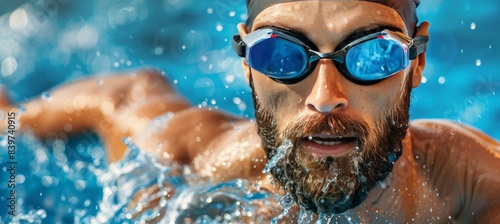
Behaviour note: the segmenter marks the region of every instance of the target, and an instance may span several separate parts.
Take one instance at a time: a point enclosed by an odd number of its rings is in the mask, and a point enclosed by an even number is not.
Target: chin
[[[284,156],[271,171],[276,181],[294,201],[307,210],[317,213],[332,214],[339,214],[356,207],[365,200],[371,189],[381,182],[384,181],[391,172],[395,161],[399,155],[393,152],[400,151],[400,144],[395,145],[385,145],[390,148],[379,148],[377,153],[369,153],[374,148],[366,147],[357,147],[346,155],[339,157],[317,157],[301,147],[294,147],[290,150]],[[387,153],[379,153],[383,151]]]

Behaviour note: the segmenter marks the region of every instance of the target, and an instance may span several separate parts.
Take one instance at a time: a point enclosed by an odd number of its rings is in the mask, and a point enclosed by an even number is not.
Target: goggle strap
[[[409,55],[409,59],[412,60],[416,59],[418,55],[427,51],[429,38],[426,36],[418,36],[413,39],[413,43],[410,47]]]
[[[232,39],[232,45],[233,49],[239,57],[245,57],[246,46],[244,42],[242,40],[240,35],[234,35]]]

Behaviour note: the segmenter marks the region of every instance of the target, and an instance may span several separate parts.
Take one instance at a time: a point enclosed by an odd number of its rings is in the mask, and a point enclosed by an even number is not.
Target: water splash
[[[325,213],[323,212],[319,212],[319,218],[316,220],[315,224],[328,224],[332,222],[333,216]]]
[[[73,142],[62,141],[63,136],[53,136],[54,139],[43,142],[38,139],[28,129],[26,132],[20,133],[16,136],[17,144],[16,158],[17,162],[16,168],[18,172],[16,176],[16,216],[7,215],[6,210],[0,209],[0,214],[3,218],[0,223],[47,223],[55,222],[54,216],[61,222],[73,222],[75,209],[85,210],[89,214],[95,214],[95,205],[100,196],[96,180],[95,174],[103,171],[103,163],[93,163],[91,154],[98,155],[97,151],[102,151],[96,143],[82,142],[75,148]],[[0,154],[0,161],[5,161],[1,158],[8,158],[3,150]],[[7,186],[4,179],[0,177],[0,184]],[[0,203],[4,203],[5,199],[0,198]],[[101,153],[100,160],[104,158]],[[91,194],[95,197],[87,197]],[[87,152],[82,154],[79,152]]]
[[[336,172],[334,172],[334,177],[331,179],[326,178],[325,181],[325,183],[322,188],[322,192],[326,192],[326,191],[330,185],[331,183],[335,183],[337,180],[338,173]]]
[[[47,217],[47,213],[44,209],[41,209],[37,210],[30,210],[28,213],[17,215],[12,219],[12,223],[30,223],[39,224],[43,222],[41,221]]]
[[[280,215],[276,217],[271,220],[271,224],[277,224],[279,220],[285,217],[290,211],[290,210],[295,203],[292,198],[289,194],[287,194],[281,198],[280,202],[281,208],[282,206],[282,211]]]
[[[300,211],[299,216],[298,223],[311,223],[313,221],[314,217],[314,213],[305,209],[304,207],[300,207]]]
[[[278,195],[264,191],[246,180],[238,179],[221,183],[215,183],[211,180],[199,176],[189,167],[174,162],[161,159],[139,149],[133,142],[131,138],[125,138],[124,143],[130,148],[124,159],[110,165],[108,171],[99,177],[99,181],[103,184],[103,196],[102,201],[99,205],[99,213],[95,216],[89,216],[84,213],[79,213],[76,219],[78,223],[91,223],[95,222],[102,223],[141,222],[180,223],[189,221],[195,223],[215,223],[250,222],[257,223],[266,222],[272,218],[260,211],[267,210],[272,211],[277,209]]]
[[[270,173],[271,169],[275,167],[276,166],[278,161],[282,159],[286,154],[287,150],[291,149],[293,146],[293,145],[290,140],[288,140],[288,139],[284,141],[283,144],[278,147],[275,154],[268,162],[263,172],[266,173]]]

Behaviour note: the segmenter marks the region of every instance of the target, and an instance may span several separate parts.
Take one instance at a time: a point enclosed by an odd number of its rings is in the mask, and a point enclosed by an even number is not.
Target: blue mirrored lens
[[[366,80],[366,81],[383,79],[388,77],[399,71],[405,67],[405,57],[403,48],[397,43],[393,41],[384,39],[375,39],[360,44],[353,47],[347,52],[345,64],[350,74],[354,77],[360,80]]]
[[[249,65],[258,71],[273,78],[280,79],[291,79],[296,78],[301,75],[307,66],[307,54],[304,47],[290,41],[278,38],[270,38],[260,42],[251,47],[249,53]]]

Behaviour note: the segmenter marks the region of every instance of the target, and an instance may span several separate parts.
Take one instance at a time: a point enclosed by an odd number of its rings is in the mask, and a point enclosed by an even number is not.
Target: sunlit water
[[[130,69],[146,66],[154,67],[162,71],[172,82],[195,106],[217,108],[245,117],[253,118],[250,92],[241,71],[241,61],[230,49],[230,37],[237,32],[234,26],[245,19],[244,0],[227,1],[163,0],[143,1],[139,0],[101,1],[47,0],[12,1],[0,0],[0,84],[4,85],[14,102],[21,102],[32,97],[39,97],[50,102],[51,97],[46,90],[63,82],[85,77],[91,74]],[[125,159],[112,165],[106,162],[106,153],[95,134],[86,132],[76,137],[49,134],[46,140],[35,139],[29,133],[17,135],[16,218],[8,217],[6,208],[8,191],[7,151],[0,150],[0,222],[69,223],[101,222],[120,223],[132,220],[151,220],[161,214],[161,221],[211,223],[238,221],[259,223],[263,216],[257,211],[263,207],[275,208],[279,202],[283,208],[282,215],[286,215],[292,204],[289,197],[282,197],[263,191],[244,180],[216,183],[193,174],[189,168],[159,160],[137,149],[132,141],[125,139],[131,150]],[[422,20],[429,20],[432,24],[430,32],[431,37],[426,68],[421,86],[412,94],[411,118],[437,117],[449,119],[476,126],[498,139],[500,135],[497,125],[500,121],[500,80],[497,75],[500,64],[500,39],[498,33],[500,2],[487,0],[435,0],[422,2],[418,10]],[[144,193],[159,206],[150,209],[141,204],[130,203],[137,190],[152,186],[152,191]],[[347,216],[321,217],[320,222],[357,222],[356,218]],[[310,213],[301,210],[297,220],[305,223],[315,220]],[[0,140],[0,148],[5,148],[6,142],[3,135]],[[107,85],[98,81],[96,85]]]

